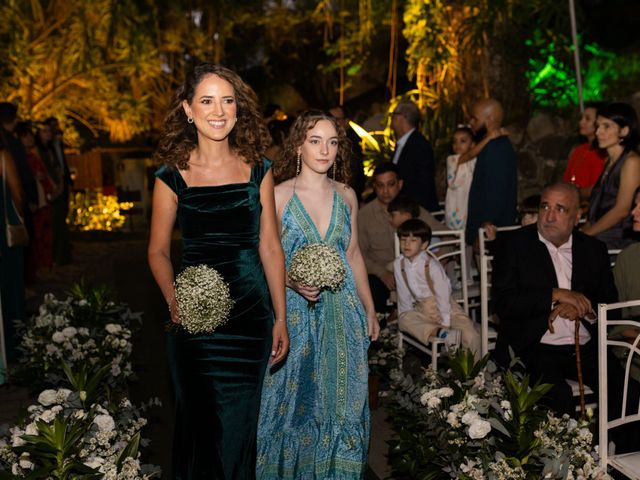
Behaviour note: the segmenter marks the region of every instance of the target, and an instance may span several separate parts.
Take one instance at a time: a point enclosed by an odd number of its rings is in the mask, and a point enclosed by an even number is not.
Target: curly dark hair
[[[350,179],[350,156],[352,151],[350,142],[344,130],[338,122],[335,117],[328,113],[320,110],[308,110],[301,114],[294,122],[289,131],[289,136],[285,141],[283,151],[279,159],[274,165],[274,177],[277,184],[296,176],[298,149],[304,142],[308,131],[313,128],[320,120],[328,120],[334,127],[338,135],[338,149],[335,161],[336,166],[336,170],[335,180],[347,184]]]
[[[198,145],[197,129],[193,123],[188,123],[182,104],[185,99],[191,105],[197,87],[203,79],[209,75],[216,75],[231,84],[235,93],[237,109],[237,121],[228,138],[231,149],[249,164],[261,164],[261,155],[272,142],[259,110],[256,94],[236,73],[229,69],[220,65],[208,63],[204,63],[195,67],[192,72],[188,74],[183,85],[176,90],[172,99],[169,111],[164,120],[160,141],[154,156],[156,160],[173,168],[184,170],[188,169],[188,162],[190,154]]]

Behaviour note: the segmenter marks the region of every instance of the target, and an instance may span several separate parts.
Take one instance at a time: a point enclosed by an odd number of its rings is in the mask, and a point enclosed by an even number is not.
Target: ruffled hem
[[[332,421],[314,421],[276,433],[270,437],[260,439],[258,443],[257,480],[293,479],[298,480],[355,480],[363,478],[366,466],[370,424],[364,419],[359,423]]]

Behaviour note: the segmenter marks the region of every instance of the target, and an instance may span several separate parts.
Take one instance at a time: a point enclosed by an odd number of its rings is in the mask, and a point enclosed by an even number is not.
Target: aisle
[[[161,466],[164,472],[170,472],[171,443],[173,416],[173,396],[164,347],[164,322],[167,316],[166,305],[149,271],[146,255],[147,232],[116,234],[74,234],[74,264],[54,268],[35,288],[37,296],[27,302],[27,311],[31,314],[36,312],[45,293],[51,292],[62,297],[71,285],[83,278],[90,284],[107,284],[113,289],[118,300],[129,304],[132,310],[144,312],[142,329],[134,336],[133,364],[138,378],[130,384],[130,398],[135,403],[146,401],[152,397],[158,397],[162,402],[162,407],[156,407],[146,415],[149,421],[143,435],[152,442],[144,450],[145,462]],[[372,438],[370,458],[370,468],[366,478],[372,480],[384,479],[388,474],[386,462],[386,441],[389,433],[384,420],[385,414],[383,409],[378,409],[372,416]],[[11,387],[0,388],[0,424],[13,421],[30,401],[27,388]],[[176,247],[173,252],[174,264],[179,261],[180,252]]]

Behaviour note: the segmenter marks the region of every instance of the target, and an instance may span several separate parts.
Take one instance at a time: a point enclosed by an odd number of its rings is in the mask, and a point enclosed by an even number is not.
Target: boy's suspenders
[[[404,281],[414,301],[414,306],[420,302],[410,285],[408,279],[405,269],[405,257],[403,257],[400,262],[401,272]],[[430,260],[427,253],[427,257],[425,261],[425,278],[429,289],[432,296],[437,299],[437,297],[431,276],[429,270],[429,262]]]

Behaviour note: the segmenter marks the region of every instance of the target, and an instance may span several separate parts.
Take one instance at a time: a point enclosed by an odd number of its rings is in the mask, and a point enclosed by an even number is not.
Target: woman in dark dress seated
[[[167,334],[167,348],[176,397],[176,420],[173,451],[173,479],[189,479],[246,480],[255,478],[256,433],[262,383],[267,364],[281,362],[288,350],[284,288],[284,258],[277,228],[271,162],[260,155],[269,144],[269,137],[258,110],[255,93],[232,71],[218,65],[204,64],[197,67],[177,91],[164,125],[164,130],[156,156],[164,165],[156,172],[151,229],[148,253],[150,267],[167,303],[172,322],[179,325]],[[173,227],[177,219],[182,234],[183,250],[181,270],[189,266],[206,265],[215,268],[228,284],[234,304],[227,322],[210,334],[191,334],[179,326],[181,319],[174,291],[174,273],[170,258],[170,246]]]
[[[609,249],[618,249],[623,248],[632,242],[630,212],[634,191],[640,184],[640,157],[637,152],[639,138],[637,114],[631,105],[623,103],[613,103],[598,110],[596,136],[600,148],[606,150],[607,158],[604,169],[591,194],[587,222],[582,231],[605,242]]]

